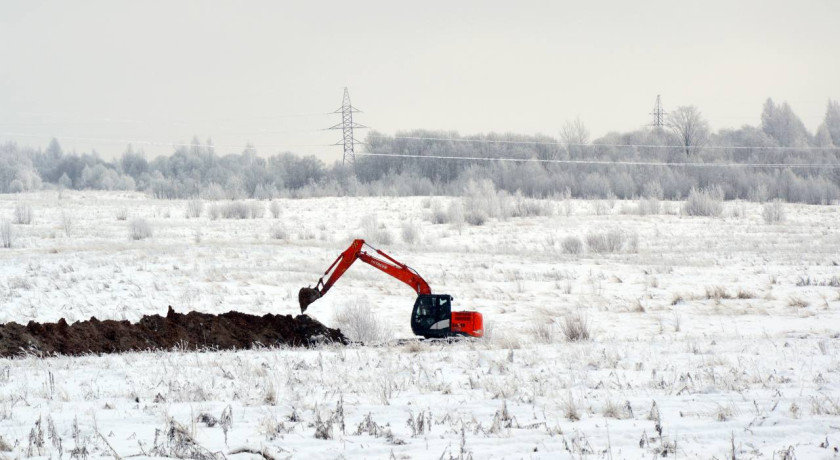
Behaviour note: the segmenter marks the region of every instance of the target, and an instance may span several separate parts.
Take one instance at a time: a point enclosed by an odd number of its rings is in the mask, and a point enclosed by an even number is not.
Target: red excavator
[[[333,263],[319,280],[314,288],[310,287],[301,288],[299,292],[299,300],[301,312],[305,312],[309,305],[326,294],[335,283],[348,269],[358,259],[409,285],[418,293],[411,316],[411,326],[414,334],[428,338],[441,338],[457,336],[483,337],[483,318],[480,312],[451,312],[452,296],[444,294],[432,294],[428,283],[413,269],[391,257],[382,251],[367,244],[361,239],[356,239]],[[382,258],[365,251],[366,246]],[[326,283],[323,279],[330,274]]]

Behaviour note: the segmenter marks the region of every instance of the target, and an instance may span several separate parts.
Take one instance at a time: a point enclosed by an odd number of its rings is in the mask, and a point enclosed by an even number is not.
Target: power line
[[[662,166],[709,167],[733,167],[756,168],[828,168],[835,169],[840,168],[840,163],[835,164],[829,163],[751,163],[728,163],[670,162],[635,161],[582,160],[539,159],[535,158],[502,158],[480,157],[467,157],[435,155],[400,154],[386,153],[359,153],[359,155],[369,156],[436,159],[446,159],[466,161],[532,162],[537,163],[572,164],[620,166]]]
[[[115,117],[90,118],[85,120],[78,119],[85,116],[87,114],[77,113],[9,111],[0,109],[0,113],[29,116],[65,117],[75,119],[68,121],[38,121],[45,124],[91,124],[100,123],[104,124],[113,123],[138,124],[181,123],[229,122],[245,122],[262,120],[269,121],[276,119],[305,117],[326,116],[333,115],[335,112],[319,112],[276,114],[258,117],[240,118],[232,118],[228,117],[220,118],[210,118],[180,119],[168,120],[156,118],[154,121]],[[38,122],[14,121],[6,121],[2,124],[31,124]]]
[[[131,139],[100,138],[92,137],[64,136],[43,135],[23,133],[8,133],[0,132],[0,136],[14,137],[52,139],[52,138],[93,143],[114,144],[124,145],[128,144],[137,145],[160,146],[183,147],[194,147],[192,146],[227,148],[243,148],[243,145],[221,144],[211,144],[213,145],[176,142],[154,141]],[[314,147],[327,147],[334,144],[281,144],[279,145],[259,145],[264,148]]]
[[[377,137],[385,139],[424,140],[445,141],[467,143],[510,144],[527,145],[547,145],[570,146],[593,147],[641,148],[656,148],[665,149],[676,148],[683,149],[687,146],[681,145],[634,144],[594,143],[568,143],[556,141],[532,141],[481,139],[435,137],[411,136],[394,136],[378,135],[372,134],[373,137]],[[804,150],[827,151],[840,151],[840,147],[836,146],[828,147],[807,146],[799,147],[771,146],[724,146],[710,145],[712,146],[695,147],[691,147],[696,149],[713,150],[778,150],[785,151]]]

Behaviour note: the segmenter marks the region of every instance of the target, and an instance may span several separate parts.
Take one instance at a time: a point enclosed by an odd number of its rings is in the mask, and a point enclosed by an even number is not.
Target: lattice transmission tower
[[[346,86],[344,89],[342,106],[333,113],[340,113],[342,117],[342,122],[331,127],[328,129],[342,129],[343,139],[334,145],[343,145],[343,164],[352,164],[355,168],[355,155],[354,146],[361,143],[354,138],[354,129],[363,129],[367,127],[353,121],[353,113],[361,111],[352,106],[348,89]]]
[[[652,126],[656,129],[662,129],[665,125],[665,118],[666,112],[663,110],[661,102],[661,96],[657,94],[656,100],[653,111],[650,115],[653,115],[653,121]]]

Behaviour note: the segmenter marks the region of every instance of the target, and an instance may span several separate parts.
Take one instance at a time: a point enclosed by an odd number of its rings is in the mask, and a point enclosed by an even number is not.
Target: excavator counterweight
[[[383,252],[368,245],[362,239],[357,239],[337,258],[313,287],[301,288],[298,295],[301,312],[305,312],[310,305],[325,295],[335,283],[357,259],[361,260],[412,287],[418,295],[411,316],[411,325],[413,333],[428,338],[436,338],[456,336],[468,336],[479,337],[483,336],[483,318],[480,312],[451,312],[452,297],[445,294],[433,294],[427,282],[414,270]],[[365,251],[365,247],[371,248],[372,253]]]

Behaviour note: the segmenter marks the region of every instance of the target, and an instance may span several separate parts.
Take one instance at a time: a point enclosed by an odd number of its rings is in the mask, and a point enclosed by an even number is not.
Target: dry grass
[[[809,302],[801,298],[797,297],[791,297],[788,301],[788,306],[796,308],[805,308],[809,306],[810,304]]]
[[[560,325],[562,332],[568,342],[577,342],[588,341],[591,337],[591,332],[587,317],[578,312],[577,313],[566,315]]]
[[[729,294],[728,294],[724,288],[720,286],[713,286],[711,287],[706,287],[706,299],[711,300],[715,300],[730,299],[733,297]]]

